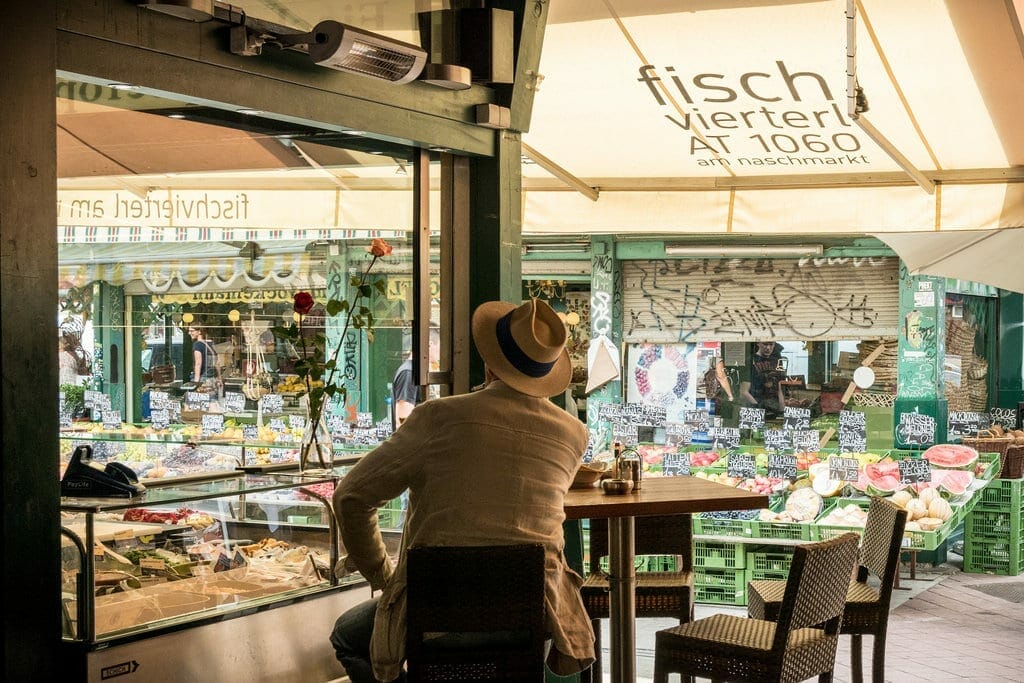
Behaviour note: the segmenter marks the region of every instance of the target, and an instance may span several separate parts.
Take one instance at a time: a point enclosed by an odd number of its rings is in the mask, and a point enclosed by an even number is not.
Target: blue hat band
[[[529,357],[517,343],[511,333],[510,325],[513,311],[500,318],[496,324],[496,338],[504,356],[517,370],[530,377],[537,378],[543,377],[550,372],[556,362],[539,362]]]

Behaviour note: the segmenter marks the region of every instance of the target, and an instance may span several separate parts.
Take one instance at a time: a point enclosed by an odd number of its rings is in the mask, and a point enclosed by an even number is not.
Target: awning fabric
[[[1016,121],[1024,106],[1024,60],[1019,40],[1021,24],[1013,3],[934,0],[819,0],[740,3],[705,0],[683,3],[666,0],[562,0],[551,5],[540,67],[542,77],[525,143],[551,163],[528,163],[523,169],[526,190],[525,233],[615,232],[772,233],[836,232],[862,234],[899,231],[985,229],[1024,225],[1024,171],[1024,130]],[[594,202],[551,174],[550,164],[600,193]],[[848,81],[862,88],[869,109],[858,109],[848,95]]]
[[[1007,228],[993,231],[962,231],[943,233],[922,233],[880,234],[876,236],[887,244],[898,254],[912,274],[932,275],[965,280],[981,281],[1003,289],[1024,293],[1024,268],[1021,264],[1021,255],[1024,250],[1024,228]]]

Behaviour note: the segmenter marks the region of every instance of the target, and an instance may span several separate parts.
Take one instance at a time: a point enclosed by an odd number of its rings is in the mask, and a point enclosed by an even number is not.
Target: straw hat
[[[571,363],[565,347],[566,333],[563,323],[547,303],[532,298],[518,307],[511,303],[497,301],[483,303],[475,310],[472,320],[472,333],[476,348],[487,365],[496,376],[516,390],[531,396],[548,397],[562,393],[570,383],[572,372]]]

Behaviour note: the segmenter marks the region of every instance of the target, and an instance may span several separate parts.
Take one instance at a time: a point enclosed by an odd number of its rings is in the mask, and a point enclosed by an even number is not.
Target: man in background
[[[397,429],[408,417],[416,405],[421,402],[420,388],[414,381],[412,366],[412,353],[410,349],[406,354],[404,360],[395,373],[392,383],[393,429]],[[439,360],[440,352],[439,331],[435,328],[431,328],[429,332],[429,350],[428,354],[431,369],[435,368]]]

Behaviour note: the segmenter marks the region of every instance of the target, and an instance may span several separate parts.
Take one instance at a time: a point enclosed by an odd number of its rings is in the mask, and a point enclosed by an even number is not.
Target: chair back
[[[407,550],[407,629],[406,640],[408,681],[516,681],[543,680],[545,643],[544,548],[539,544],[498,546],[413,546]]]
[[[677,555],[681,557],[680,571],[690,571],[692,567],[693,547],[692,521],[690,514],[672,515],[637,517],[634,524],[634,555]],[[600,571],[600,560],[609,555],[608,540],[608,520],[601,518],[590,519],[590,529],[589,572],[594,573]]]
[[[857,555],[860,538],[856,533],[851,532],[829,540],[796,547],[781,607],[772,649],[779,654],[785,650],[789,635],[792,630],[809,627],[823,627],[829,635],[837,635],[845,606],[847,591]]]
[[[880,578],[879,594],[881,604],[888,608],[894,583],[899,567],[903,535],[908,515],[907,511],[888,500],[872,496],[859,556],[858,581],[865,582],[870,574]]]

